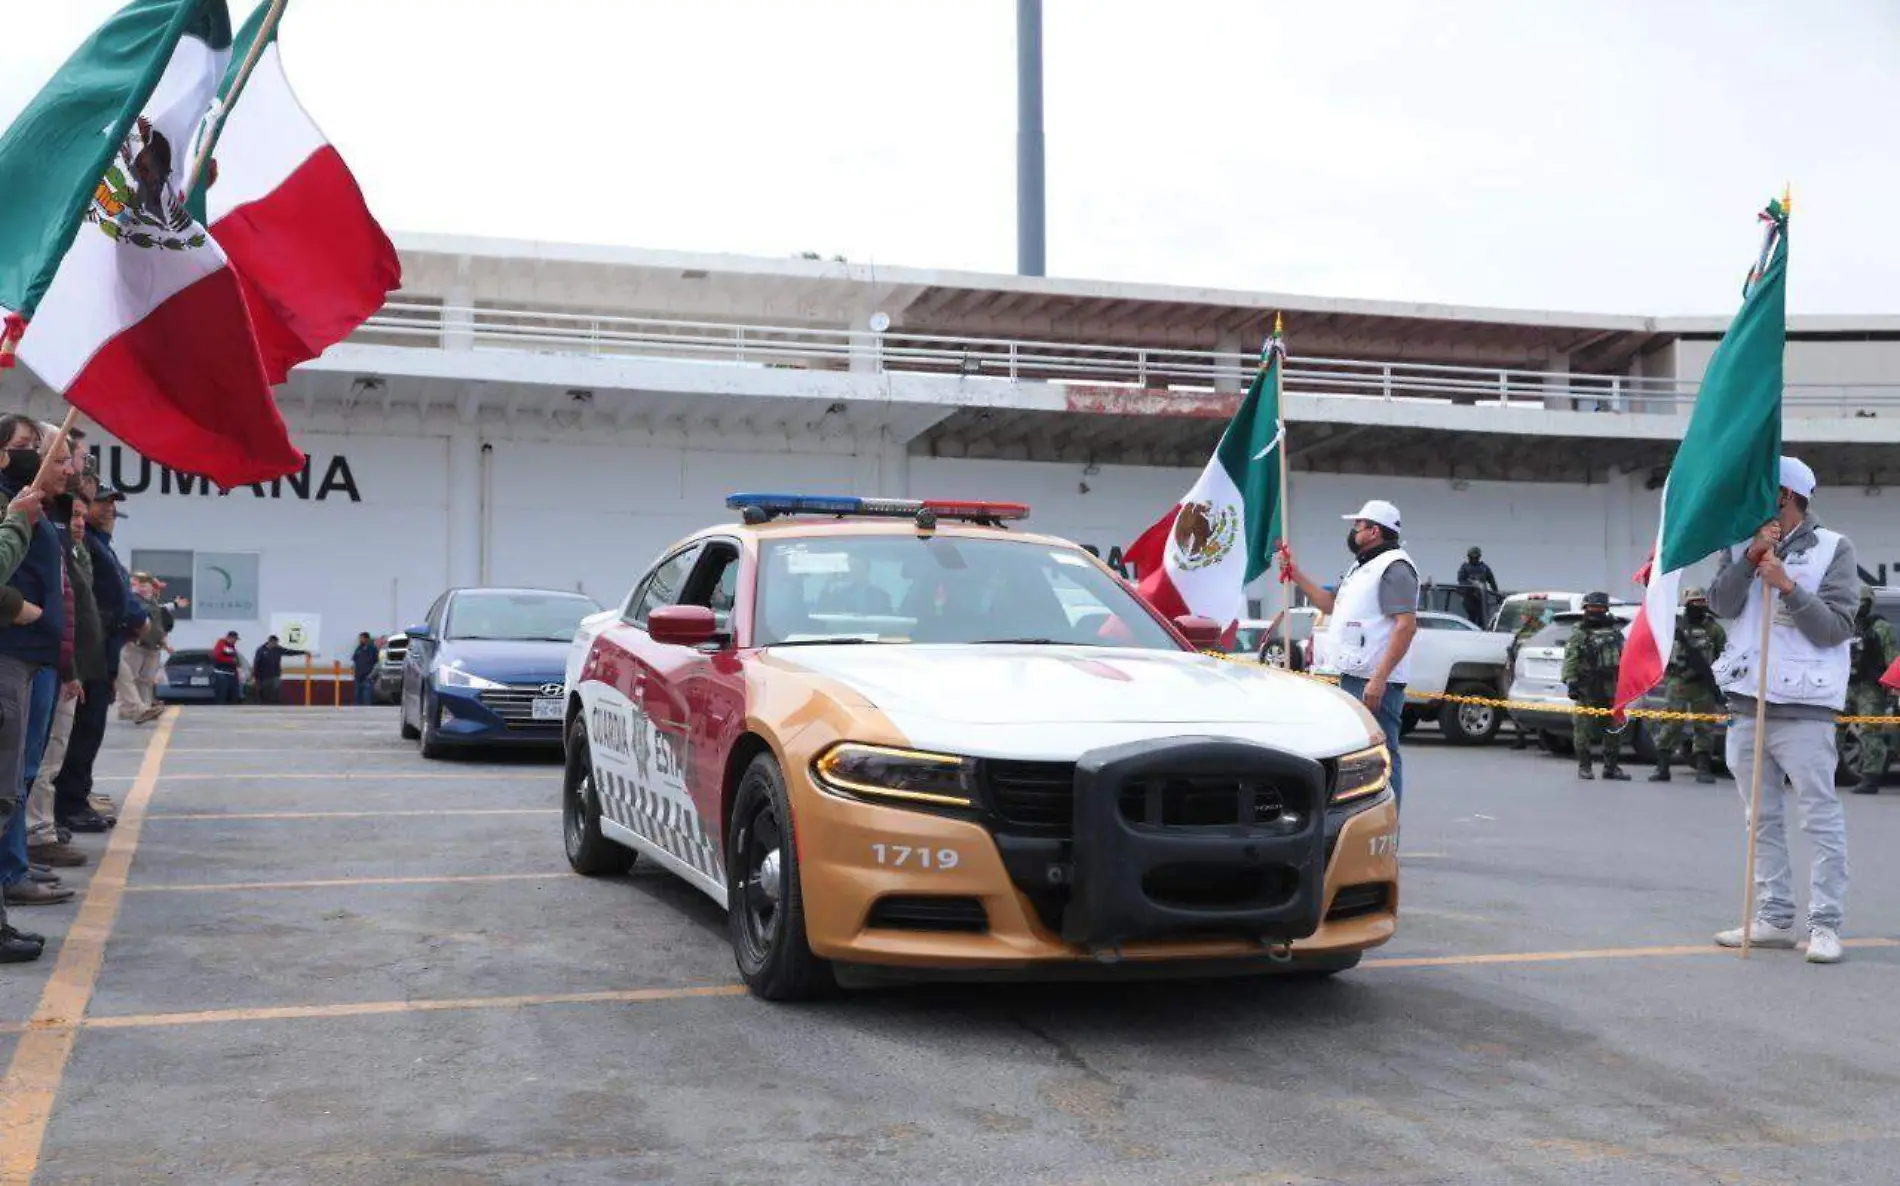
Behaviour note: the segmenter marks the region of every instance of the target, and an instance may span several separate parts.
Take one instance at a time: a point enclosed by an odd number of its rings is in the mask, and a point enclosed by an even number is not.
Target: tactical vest
[[[1852,682],[1856,684],[1876,684],[1887,669],[1884,647],[1875,626],[1876,622],[1884,622],[1884,617],[1872,616],[1864,625],[1857,624],[1857,631],[1851,645],[1853,650]]]
[[[1612,621],[1601,627],[1579,626],[1581,641],[1577,675],[1577,682],[1588,699],[1607,701],[1613,697],[1624,644],[1622,624]]]

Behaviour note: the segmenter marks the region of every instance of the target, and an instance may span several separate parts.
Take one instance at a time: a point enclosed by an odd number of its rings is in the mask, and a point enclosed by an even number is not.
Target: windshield
[[[1507,602],[1501,608],[1492,629],[1498,632],[1513,633],[1521,627],[1529,616],[1535,613],[1548,619],[1554,604],[1546,599],[1539,598]],[[1556,603],[1557,608],[1568,608],[1565,603]]]
[[[470,640],[539,641],[571,641],[582,618],[599,611],[600,607],[591,599],[581,595],[552,592],[520,592],[478,591],[456,594],[451,604],[444,630],[445,638]]]
[[[1018,642],[1179,650],[1180,646],[1129,591],[1078,548],[1025,541],[908,535],[904,536],[852,536],[770,541],[761,549],[755,641],[760,646],[859,642],[968,644]]]

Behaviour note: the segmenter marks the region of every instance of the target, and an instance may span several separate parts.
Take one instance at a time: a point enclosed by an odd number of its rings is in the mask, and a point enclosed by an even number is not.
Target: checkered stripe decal
[[[671,800],[644,790],[630,780],[612,772],[596,768],[596,787],[604,802],[611,802],[615,809],[608,812],[610,816],[627,819],[634,830],[710,878],[723,883],[724,873],[717,847],[704,831],[696,812]]]

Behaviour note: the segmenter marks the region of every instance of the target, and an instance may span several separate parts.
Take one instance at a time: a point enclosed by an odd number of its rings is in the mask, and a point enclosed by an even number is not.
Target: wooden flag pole
[[[271,7],[250,47],[224,103],[212,113],[210,125],[204,129],[196,156],[192,161],[183,192],[187,195],[194,193],[212,159],[212,149],[230,109],[241,95],[266,46],[270,43],[285,11],[287,0],[272,0]]]
[[[60,445],[68,440],[79,415],[79,408],[69,405],[65,416],[54,436],[44,447],[40,467],[32,484],[46,491],[49,498],[54,492],[46,484],[50,475],[53,471],[54,459],[59,450]]]
[[[1742,959],[1749,959],[1755,904],[1754,868],[1757,849],[1757,825],[1763,788],[1763,763],[1765,748],[1767,670],[1776,597],[1776,590],[1763,585],[1761,634],[1756,669],[1757,686],[1750,803],[1746,819],[1748,834],[1744,875],[1744,906],[1740,955]]]

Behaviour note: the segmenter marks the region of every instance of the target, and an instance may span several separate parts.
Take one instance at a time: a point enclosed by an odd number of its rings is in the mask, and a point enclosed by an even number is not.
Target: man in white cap
[[[1746,807],[1751,793],[1758,697],[1766,700],[1760,811],[1753,823],[1758,848],[1755,866],[1756,912],[1749,926],[1752,946],[1795,948],[1795,906],[1783,800],[1784,777],[1799,801],[1804,829],[1814,847],[1809,904],[1807,961],[1832,964],[1841,958],[1840,932],[1848,875],[1844,812],[1834,785],[1837,761],[1834,717],[1845,705],[1850,675],[1850,653],[1861,584],[1853,545],[1844,535],[1822,528],[1808,510],[1817,483],[1813,471],[1797,458],[1780,458],[1777,514],[1750,542],[1725,552],[1708,598],[1713,611],[1728,621],[1727,645],[1714,671],[1735,715],[1727,736],[1727,758]],[[1761,656],[1761,623],[1773,591],[1769,654]],[[1740,947],[1744,932],[1738,927],[1715,936],[1721,947]]]
[[[1332,592],[1320,586],[1298,568],[1286,546],[1281,547],[1283,571],[1329,619],[1326,630],[1325,652],[1340,674],[1342,689],[1362,701],[1382,726],[1391,758],[1391,783],[1396,798],[1402,795],[1400,723],[1409,671],[1408,652],[1416,633],[1420,580],[1415,565],[1400,544],[1401,520],[1398,508],[1388,501],[1370,500],[1357,513],[1341,516],[1351,523],[1345,543],[1355,559]]]

